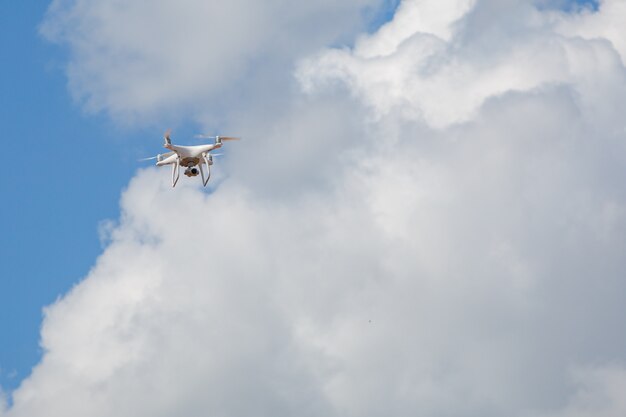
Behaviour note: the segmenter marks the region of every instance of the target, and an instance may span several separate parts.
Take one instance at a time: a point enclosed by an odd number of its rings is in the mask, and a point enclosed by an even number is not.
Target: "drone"
[[[209,152],[222,147],[223,141],[238,140],[241,138],[234,137],[197,135],[196,137],[207,139],[214,139],[215,143],[189,146],[173,145],[170,136],[171,131],[169,129],[164,135],[164,147],[170,151],[170,152],[152,157],[142,159],[142,161],[156,159],[156,166],[172,165],[172,187],[175,187],[179,179],[181,166],[186,168],[184,174],[189,177],[194,177],[200,175],[205,188],[211,176],[211,165],[213,165],[213,155]],[[203,170],[203,165],[206,165],[207,173]]]

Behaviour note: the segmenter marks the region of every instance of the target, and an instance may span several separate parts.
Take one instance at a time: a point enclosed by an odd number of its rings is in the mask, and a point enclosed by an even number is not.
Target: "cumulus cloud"
[[[377,7],[379,0],[349,0],[338,3],[330,0],[311,2],[233,0],[226,3],[186,0],[181,2],[137,0],[131,2],[120,0],[113,1],[53,0],[40,31],[50,40],[69,46],[68,74],[70,90],[90,111],[106,111],[119,121],[132,123],[148,121],[172,113],[212,112],[214,117],[221,115],[220,109],[237,107],[237,102],[249,100],[253,89],[265,88],[265,98],[271,100],[272,89],[279,87],[291,70],[293,60],[326,43],[341,41],[363,26],[363,9]]]
[[[621,23],[626,15],[626,4],[618,0],[603,0],[601,3],[601,13],[594,13],[590,10],[586,10],[572,18],[567,19],[561,22],[560,30],[565,34],[569,36],[579,36],[585,39],[596,39],[601,41],[608,42],[619,52],[623,63],[626,62],[626,40],[621,29]]]
[[[623,96],[612,91],[615,85],[623,88],[623,64],[620,58],[621,35],[617,44],[600,34],[621,32],[618,16],[626,16],[622,7],[607,2],[600,13],[573,17],[538,10],[529,2],[513,0],[503,2],[481,1],[459,20],[458,15],[465,12],[472,1],[466,0],[453,2],[421,1],[405,2],[394,20],[375,34],[361,38],[355,49],[349,50],[330,50],[310,59],[300,66],[299,76],[305,88],[310,90],[321,83],[341,80],[359,97],[381,115],[398,114],[410,120],[420,119],[432,127],[439,128],[471,120],[487,99],[513,90],[528,91],[552,84],[569,84],[579,91],[581,100],[590,100],[589,106],[597,106],[604,98],[609,108],[615,105],[612,99],[620,100]],[[436,13],[439,29],[425,25],[404,23],[416,20],[413,15],[425,9],[424,17],[430,16],[430,11],[447,6],[449,14]],[[563,36],[562,31],[572,34],[585,33],[591,39],[583,41],[577,36]],[[602,31],[589,22],[602,21]],[[456,28],[455,36],[449,35],[450,28]]]
[[[623,367],[615,366],[615,367],[584,369],[578,369],[573,372],[573,378],[577,388],[566,407],[554,414],[545,414],[548,415],[561,417],[589,417],[593,416],[604,417],[608,417],[624,415],[626,411],[626,402],[623,394],[626,387],[626,373]]]
[[[626,76],[620,47],[619,1],[603,1],[597,11],[582,9],[572,14],[522,1],[404,0],[393,20],[371,35],[362,35],[351,49],[323,49],[299,61],[296,75],[304,92],[292,91],[285,80],[279,112],[269,112],[253,98],[240,127],[248,140],[234,145],[211,192],[205,194],[195,182],[183,181],[172,191],[164,171],[141,170],[122,195],[120,222],[110,230],[109,245],[86,278],[47,310],[42,328],[43,361],[13,394],[14,406],[3,414],[10,417],[63,416],[257,415],[364,416],[390,415],[515,416],[623,416],[626,337],[621,330],[626,288],[626,193],[624,189]],[[110,111],[123,109],[105,100],[100,104]],[[72,65],[88,65],[78,53]],[[113,66],[106,77],[123,77]],[[132,111],[153,110],[135,102]],[[52,21],[65,31],[68,21]],[[294,27],[294,39],[307,32]],[[218,77],[198,86],[210,88]]]

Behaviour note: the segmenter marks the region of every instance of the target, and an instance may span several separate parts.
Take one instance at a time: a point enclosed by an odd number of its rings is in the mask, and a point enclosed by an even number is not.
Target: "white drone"
[[[186,167],[184,174],[190,177],[201,176],[204,187],[208,182],[211,174],[210,167],[213,163],[213,156],[210,152],[221,147],[224,141],[240,139],[235,137],[211,136],[199,135],[196,137],[205,138],[215,138],[215,143],[190,146],[172,145],[170,137],[170,129],[164,135],[165,142],[163,146],[171,151],[167,153],[147,158],[141,160],[149,160],[156,159],[156,166],[172,165],[172,186],[175,187],[179,177],[181,166]],[[202,164],[206,165],[207,171],[206,176]]]

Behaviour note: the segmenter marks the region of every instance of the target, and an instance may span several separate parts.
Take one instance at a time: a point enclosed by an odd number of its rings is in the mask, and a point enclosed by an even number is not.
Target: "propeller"
[[[194,135],[194,138],[203,139],[216,139],[218,138],[223,141],[235,140],[239,140],[242,139],[238,137],[218,136],[213,136],[201,134],[196,134],[198,135]]]
[[[170,136],[171,134],[171,129],[168,129],[164,134],[164,139],[166,144],[171,144],[171,140]]]
[[[151,157],[144,158],[137,160],[140,161],[144,161],[158,159],[156,160],[160,161],[174,154],[174,152],[168,152],[164,154],[159,154],[155,156]]]

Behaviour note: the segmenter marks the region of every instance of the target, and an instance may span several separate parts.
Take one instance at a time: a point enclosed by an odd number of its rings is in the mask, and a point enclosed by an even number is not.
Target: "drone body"
[[[210,152],[223,146],[223,141],[232,140],[236,140],[239,138],[218,136],[212,137],[200,136],[206,138],[215,138],[216,143],[190,146],[172,145],[169,130],[164,136],[165,141],[164,147],[171,151],[165,154],[160,154],[155,157],[145,159],[157,159],[156,166],[172,165],[172,186],[175,187],[179,178],[181,166],[186,168],[184,174],[189,177],[201,175],[203,186],[206,186],[210,178],[211,173],[210,168],[213,163],[213,156]],[[206,166],[206,176],[203,166]]]

